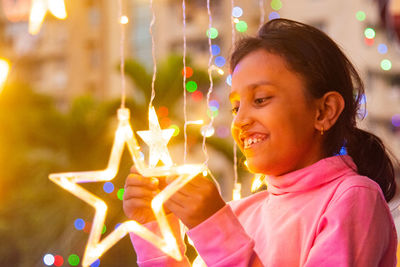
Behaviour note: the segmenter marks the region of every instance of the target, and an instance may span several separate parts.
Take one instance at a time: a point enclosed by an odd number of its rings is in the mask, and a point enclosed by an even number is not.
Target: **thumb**
[[[170,184],[174,181],[175,181],[178,176],[176,175],[169,175],[171,176],[167,176],[166,179],[166,183],[169,184]]]

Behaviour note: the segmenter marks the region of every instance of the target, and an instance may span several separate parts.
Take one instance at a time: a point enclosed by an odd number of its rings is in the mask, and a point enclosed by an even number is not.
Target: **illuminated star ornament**
[[[169,129],[161,130],[160,126],[154,107],[150,107],[149,114],[149,131],[137,131],[137,133],[145,142],[150,148],[149,168],[155,167],[160,160],[167,166],[172,166],[172,160],[170,156],[169,152],[167,148],[167,144],[173,135],[175,130],[173,129]]]
[[[118,117],[119,123],[116,131],[112,148],[107,168],[103,170],[93,171],[60,173],[50,174],[49,178],[54,182],[66,190],[95,208],[95,215],[82,261],[82,266],[87,267],[95,261],[104,253],[127,234],[131,231],[155,246],[168,255],[179,261],[182,257],[163,208],[163,203],[176,192],[197,175],[203,171],[207,171],[207,167],[203,164],[169,165],[165,165],[157,167],[151,167],[147,166],[140,154],[140,148],[138,144],[129,121],[130,115],[129,110],[121,107],[118,111]],[[101,240],[101,235],[107,212],[107,206],[104,201],[79,185],[79,183],[96,182],[103,182],[112,180],[118,172],[120,161],[126,143],[133,161],[137,169],[140,174],[147,177],[177,175],[178,177],[153,198],[151,205],[155,215],[156,220],[159,225],[161,237],[152,232],[134,220],[129,220],[124,222],[107,236]],[[160,158],[164,163],[168,163],[166,145],[170,137],[166,138],[169,134],[164,134],[163,130],[157,128],[158,120],[153,108],[150,108],[149,115],[150,135],[160,142],[151,145],[154,149],[150,149],[150,153],[155,153],[155,155],[150,155],[154,162]],[[157,155],[158,153],[165,153],[162,155]]]
[[[32,4],[29,19],[29,32],[33,35],[37,34],[40,30],[42,24],[48,11],[58,19],[66,19],[67,15],[66,9],[65,5],[64,0],[32,0]]]

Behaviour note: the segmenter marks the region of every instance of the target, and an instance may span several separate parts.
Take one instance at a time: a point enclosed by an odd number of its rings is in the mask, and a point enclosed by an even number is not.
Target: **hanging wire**
[[[265,20],[265,13],[264,0],[259,0],[260,17],[260,23],[259,27],[260,27],[264,24]]]
[[[149,27],[149,31],[151,36],[152,46],[152,52],[153,68],[152,85],[151,92],[151,96],[149,104],[149,110],[152,105],[152,103],[155,97],[155,84],[157,69],[155,51],[155,44],[153,32],[153,27],[155,23],[156,18],[155,17],[155,12],[153,6],[153,0],[150,0],[150,7],[152,14],[152,19]]]
[[[209,108],[210,97],[213,91],[213,87],[212,70],[211,66],[213,57],[212,51],[212,47],[210,30],[212,27],[212,17],[210,5],[210,0],[207,0],[207,9],[209,21],[208,32],[209,57],[208,66],[208,73],[210,85],[208,90],[207,97],[206,106],[207,104],[207,111]],[[208,165],[209,157],[207,150],[206,143],[206,135],[204,130],[203,136],[202,149],[205,156],[205,160],[204,164],[207,166]],[[211,111],[210,116],[210,121],[208,125],[206,126],[207,128],[211,128],[214,120],[214,117]]]
[[[186,43],[186,7],[185,0],[182,0],[182,5],[183,25],[183,94],[184,100],[183,98],[184,103],[183,107],[184,119],[184,152],[183,161],[184,165],[186,163],[187,151],[187,103],[186,82],[186,77],[187,73],[186,66],[186,48],[187,50]]]
[[[125,27],[124,23],[122,23],[121,19],[123,15],[123,11],[122,13],[123,8],[122,4],[122,0],[118,0],[119,12],[120,35],[120,64],[121,84],[121,108],[125,108],[126,95],[126,91],[125,70],[125,57],[124,53],[125,33]]]
[[[234,185],[236,185],[238,181],[238,177],[237,164],[238,160],[237,159],[237,146],[235,141],[233,141],[233,150],[234,164],[233,169],[234,167]],[[231,18],[232,36],[232,51],[233,51],[235,44],[236,37],[235,30],[235,25],[233,16],[231,14]],[[234,7],[234,0],[231,0],[231,13]],[[259,0],[261,1],[263,0]],[[231,74],[232,76],[232,73]]]
[[[233,50],[235,43],[236,37],[235,26],[234,19],[232,15],[232,11],[234,7],[234,0],[231,0],[231,10],[230,14],[231,20],[231,35],[232,41],[231,39],[232,50]]]

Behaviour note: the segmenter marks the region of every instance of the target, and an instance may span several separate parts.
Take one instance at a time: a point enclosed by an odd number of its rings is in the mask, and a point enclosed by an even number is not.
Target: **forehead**
[[[232,74],[232,82],[230,98],[240,95],[244,93],[251,92],[249,89],[257,87],[259,85],[270,86],[268,87],[278,89],[282,93],[288,93],[295,88],[304,88],[303,84],[303,80],[301,76],[295,72],[289,69],[288,64],[284,58],[278,55],[270,53],[262,49],[250,53],[240,60],[236,66]]]

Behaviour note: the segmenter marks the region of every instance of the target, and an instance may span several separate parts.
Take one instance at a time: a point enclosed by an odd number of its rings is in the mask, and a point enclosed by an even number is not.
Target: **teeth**
[[[245,148],[247,148],[254,144],[258,143],[265,139],[266,138],[254,137],[249,137],[251,138],[247,138],[244,140],[244,144]]]

